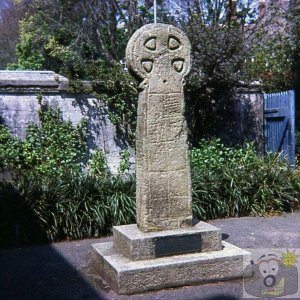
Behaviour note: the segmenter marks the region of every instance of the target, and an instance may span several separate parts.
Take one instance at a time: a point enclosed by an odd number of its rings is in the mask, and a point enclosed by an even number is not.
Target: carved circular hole
[[[163,83],[167,83],[167,80],[163,80]]]

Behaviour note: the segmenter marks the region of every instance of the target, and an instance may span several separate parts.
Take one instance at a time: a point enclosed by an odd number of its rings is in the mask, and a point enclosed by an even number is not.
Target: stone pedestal
[[[93,261],[95,267],[102,277],[118,294],[130,294],[170,287],[175,287],[215,281],[235,279],[243,276],[243,261],[246,265],[250,263],[250,253],[221,240],[221,230],[203,221],[192,227],[154,232],[141,232],[135,224],[114,227],[113,242],[100,243],[92,245]]]

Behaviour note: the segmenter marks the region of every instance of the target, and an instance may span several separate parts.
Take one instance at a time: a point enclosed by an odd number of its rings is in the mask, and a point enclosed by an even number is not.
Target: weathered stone
[[[251,254],[239,248],[222,241],[220,229],[203,222],[192,227],[191,194],[190,171],[189,167],[186,125],[184,115],[183,81],[190,68],[190,45],[185,35],[173,26],[161,24],[151,24],[143,27],[134,34],[127,47],[127,61],[129,69],[141,82],[140,87],[136,140],[137,206],[137,224],[113,227],[113,242],[96,244],[92,246],[94,264],[102,276],[115,291],[122,294],[129,294],[151,290],[241,277],[243,273],[243,261],[249,262]]]
[[[38,112],[40,106],[37,100],[37,96],[41,91],[43,98],[43,104],[47,104],[51,107],[61,109],[63,120],[69,120],[74,124],[78,124],[83,118],[87,119],[89,132],[87,141],[89,153],[93,153],[99,148],[104,150],[110,172],[117,173],[120,162],[120,151],[127,149],[132,153],[133,151],[126,140],[124,136],[110,120],[108,110],[103,101],[94,97],[84,94],[71,94],[66,91],[68,84],[68,79],[53,72],[49,71],[0,71],[0,123],[4,123],[8,128],[12,134],[22,139],[26,136],[26,127],[31,123],[39,123]],[[130,161],[134,166],[134,157],[132,154]]]
[[[142,232],[137,228],[136,224],[119,226],[113,227],[113,232],[114,238],[113,242],[114,248],[118,250],[120,254],[132,260],[137,260],[152,259],[165,256],[182,254],[185,253],[202,252],[222,250],[221,237],[221,229],[204,222],[199,222],[198,224],[192,227],[182,228],[173,230],[150,232]]]
[[[69,80],[65,77],[62,76],[52,71],[0,71],[0,90],[22,90],[31,88],[33,90],[42,90],[40,89],[51,91],[49,90],[57,91],[68,90],[69,86]]]
[[[126,52],[127,64],[130,72],[141,81],[139,86],[140,90],[139,95],[136,141],[137,211],[137,225],[143,231],[147,232],[191,226],[192,215],[191,206],[191,190],[190,169],[188,156],[187,135],[186,123],[184,115],[184,96],[183,92],[184,76],[190,71],[190,44],[185,34],[174,26],[162,24],[150,24],[143,27],[134,34],[128,44]]]
[[[121,294],[129,294],[170,287],[189,285],[200,283],[225,280],[238,278],[243,275],[243,260],[247,266],[250,262],[250,253],[223,241],[223,250],[203,253],[193,253],[153,259],[137,261],[133,261],[119,254],[113,246],[111,241],[107,243],[100,243],[92,245],[92,253],[95,267],[101,275],[111,286],[115,291]]]

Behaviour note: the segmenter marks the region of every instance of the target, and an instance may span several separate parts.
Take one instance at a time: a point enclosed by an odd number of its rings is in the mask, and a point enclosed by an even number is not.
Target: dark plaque
[[[158,237],[156,238],[154,244],[155,242],[155,256],[158,257],[162,257],[166,256],[177,255],[186,253],[201,252],[201,235],[199,234],[193,234],[191,235],[176,236]]]

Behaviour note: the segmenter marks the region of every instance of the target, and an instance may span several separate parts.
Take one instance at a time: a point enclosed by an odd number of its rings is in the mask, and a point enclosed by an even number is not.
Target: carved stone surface
[[[113,227],[113,242],[92,244],[92,252],[94,266],[106,282],[119,294],[129,294],[170,287],[182,286],[210,281],[226,280],[241,277],[243,273],[243,260],[250,263],[250,253],[222,241],[222,234],[220,229],[203,222],[192,226],[190,169],[188,155],[186,122],[184,116],[184,99],[183,90],[184,76],[188,73],[190,66],[190,44],[183,32],[170,25],[152,24],[143,27],[133,35],[127,47],[127,62],[130,72],[140,80],[136,142],[137,194],[137,224],[119,226]]]
[[[184,96],[183,92],[184,78],[190,69],[190,44],[188,39],[182,31],[170,25],[162,24],[149,24],[136,31],[127,45],[126,54],[128,68],[132,75],[140,81],[137,125],[136,136],[136,164],[137,186],[137,225],[140,230],[147,232],[191,226],[192,215],[191,204],[191,190],[190,169],[188,156],[187,135],[186,123],[184,115]]]

